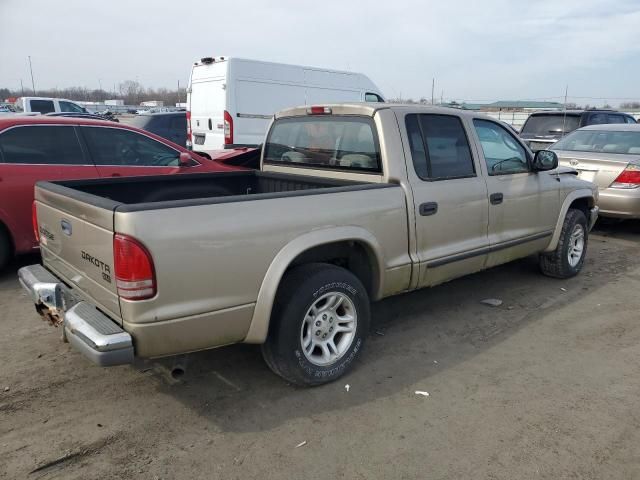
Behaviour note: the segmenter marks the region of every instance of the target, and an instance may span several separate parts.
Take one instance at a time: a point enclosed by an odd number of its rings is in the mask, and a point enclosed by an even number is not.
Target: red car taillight
[[[35,200],[32,204],[32,223],[34,235],[36,239],[36,240],[39,244],[40,239],[38,226],[37,213],[37,208]]]
[[[192,139],[191,118],[191,112],[187,110],[186,114],[187,130],[187,140],[186,142],[188,147],[192,147]]]
[[[629,163],[625,169],[614,181],[611,185],[611,187],[616,188],[627,188],[627,189],[640,187],[640,165],[635,163]]]
[[[153,297],[157,293],[154,267],[151,255],[145,247],[139,242],[133,238],[122,234],[115,234],[113,242],[115,276],[118,295],[122,298],[130,300],[141,300]]]
[[[224,111],[224,144],[229,145],[233,144],[233,119],[231,115],[230,115],[228,111]]]

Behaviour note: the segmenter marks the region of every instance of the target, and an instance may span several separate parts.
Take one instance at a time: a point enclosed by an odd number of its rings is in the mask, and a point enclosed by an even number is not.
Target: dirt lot
[[[39,319],[18,285],[13,271],[0,275],[0,303],[3,307],[0,384],[0,477],[44,479],[173,478],[245,479],[250,478],[363,478],[477,479],[564,478],[623,479],[640,478],[640,254],[640,224],[602,226],[592,237],[585,271],[575,279],[560,281],[542,277],[531,258],[419,292],[390,299],[374,306],[374,326],[364,357],[351,374],[337,383],[314,389],[294,389],[269,372],[255,346],[236,346],[193,355],[182,381],[173,381],[160,366],[97,368],[59,342],[59,334]],[[499,308],[485,306],[479,302],[491,296],[505,301]],[[38,260],[24,257],[15,267]],[[429,397],[415,395],[415,390],[429,391]]]

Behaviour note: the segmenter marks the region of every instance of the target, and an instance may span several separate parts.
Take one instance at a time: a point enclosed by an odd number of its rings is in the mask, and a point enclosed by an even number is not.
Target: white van
[[[258,145],[262,142],[273,113],[287,107],[325,103],[350,102],[384,102],[384,98],[374,83],[364,74],[227,57],[206,57],[193,64],[188,88],[187,109],[188,128],[187,145],[197,152],[206,154],[219,149]]]
[[[72,101],[66,99],[43,97],[21,97],[16,100],[15,105],[17,111],[24,113],[36,113],[45,114],[55,112],[86,113],[90,113],[85,108]]]

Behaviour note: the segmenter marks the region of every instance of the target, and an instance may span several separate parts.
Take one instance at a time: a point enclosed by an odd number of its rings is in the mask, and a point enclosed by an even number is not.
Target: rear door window
[[[619,114],[608,114],[608,123],[617,124],[621,124],[625,123],[625,118],[623,115]]]
[[[471,152],[465,131],[461,121],[457,116],[430,114],[411,114],[406,116],[405,120],[409,137],[411,151],[415,170],[419,177],[425,180],[440,180],[475,176],[475,169]]]
[[[591,125],[602,124],[607,124],[609,121],[608,114],[604,113],[592,113],[589,118],[589,122],[587,122]]]
[[[30,106],[32,112],[38,112],[44,114],[48,113],[55,112],[55,108],[53,100],[30,100]]]
[[[279,119],[273,124],[265,145],[264,159],[266,163],[341,170],[381,172],[380,155],[377,136],[372,120],[368,117],[344,116],[319,116],[297,117]]]
[[[161,143],[142,134],[129,130],[104,127],[86,127],[81,128],[93,160],[96,165],[125,166],[157,166],[162,167],[179,165],[179,152]]]
[[[21,126],[12,128],[0,134],[0,145],[1,157],[4,163],[19,164],[59,164],[82,165],[86,163],[74,126]]]

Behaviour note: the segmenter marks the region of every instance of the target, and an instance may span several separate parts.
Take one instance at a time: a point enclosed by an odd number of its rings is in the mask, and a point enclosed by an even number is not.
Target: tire
[[[0,223],[0,271],[2,271],[7,265],[13,256],[13,250],[11,240],[7,231],[5,227]]]
[[[587,220],[585,215],[582,211],[574,209],[569,209],[565,218],[557,247],[554,251],[547,254],[541,254],[539,262],[542,273],[551,277],[564,279],[572,277],[578,274],[582,268],[585,260],[589,234]],[[576,248],[580,246],[576,242],[581,235],[582,241],[582,247],[578,255]],[[568,255],[572,252],[572,258]]]
[[[370,323],[370,306],[367,291],[357,277],[347,270],[328,264],[315,263],[297,267],[286,274],[279,288],[274,305],[268,337],[262,347],[263,357],[272,371],[291,383],[300,386],[316,386],[336,380],[351,368],[364,346]],[[355,317],[355,321],[347,320]]]

